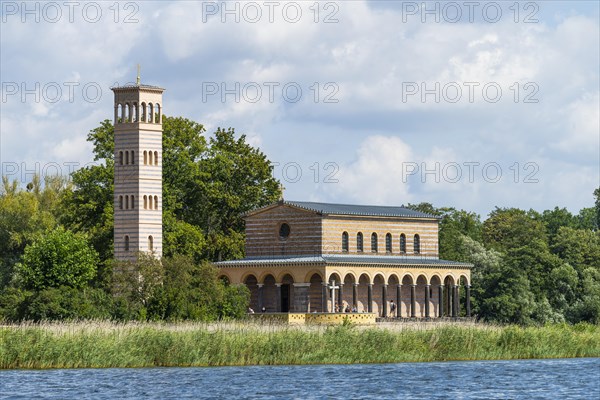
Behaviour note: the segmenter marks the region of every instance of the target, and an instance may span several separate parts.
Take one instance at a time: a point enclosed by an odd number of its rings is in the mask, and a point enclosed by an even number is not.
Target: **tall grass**
[[[600,325],[551,325],[543,327],[531,327],[475,325],[392,325],[373,327],[295,327],[284,325],[263,325],[244,323],[194,324],[116,324],[105,322],[82,322],[59,324],[26,324],[0,327],[0,368],[89,368],[124,367],[181,366],[270,365],[295,364],[379,363],[418,361],[477,360],[544,358],[600,357]]]

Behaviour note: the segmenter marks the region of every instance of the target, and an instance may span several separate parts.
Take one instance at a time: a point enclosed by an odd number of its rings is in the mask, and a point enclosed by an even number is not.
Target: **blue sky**
[[[235,127],[275,163],[274,175],[283,181],[287,199],[349,203],[398,205],[426,201],[438,206],[454,206],[487,215],[496,206],[543,210],[557,205],[575,211],[593,204],[592,191],[600,185],[599,24],[598,2],[537,1],[532,2],[436,2],[352,1],[241,2],[139,2],[84,2],[70,10],[63,2],[39,3],[3,2],[0,11],[2,100],[0,122],[2,172],[27,183],[33,170],[68,173],[73,167],[91,162],[91,145],[85,141],[87,132],[112,115],[112,84],[135,81],[136,64],[142,64],[142,82],[165,87],[164,108],[166,115],[182,116],[201,122],[211,132],[218,127]]]

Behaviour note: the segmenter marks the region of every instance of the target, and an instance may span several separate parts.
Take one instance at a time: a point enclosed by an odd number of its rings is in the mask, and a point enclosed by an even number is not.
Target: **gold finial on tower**
[[[137,64],[137,77],[136,82],[137,86],[140,86],[141,82],[140,69],[140,64]]]

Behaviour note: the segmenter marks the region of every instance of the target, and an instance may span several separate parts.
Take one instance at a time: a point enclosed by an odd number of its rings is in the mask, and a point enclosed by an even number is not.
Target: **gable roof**
[[[435,219],[440,219],[440,217],[414,210],[405,207],[391,206],[357,205],[328,203],[297,201],[288,201],[284,200],[269,206],[251,211],[245,215],[252,215],[273,207],[279,205],[287,205],[325,215],[342,215],[365,216],[398,217]]]

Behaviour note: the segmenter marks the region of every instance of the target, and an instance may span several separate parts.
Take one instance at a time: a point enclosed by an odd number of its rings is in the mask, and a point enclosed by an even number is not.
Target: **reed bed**
[[[127,323],[123,324],[101,321],[70,323],[27,323],[16,325],[0,325],[0,369],[93,368],[122,367],[210,366],[375,363],[465,360],[600,357],[600,326],[586,324],[572,325],[550,325],[541,327],[498,326],[482,324],[436,324],[428,323],[382,324],[370,327],[348,326],[293,326],[271,323],[232,322],[210,323]]]

